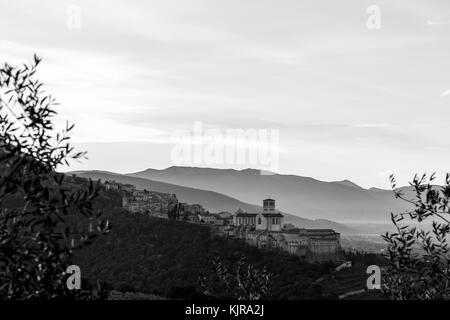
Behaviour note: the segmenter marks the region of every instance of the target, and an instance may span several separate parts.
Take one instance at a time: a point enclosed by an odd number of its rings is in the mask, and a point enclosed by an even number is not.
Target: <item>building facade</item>
[[[235,213],[233,220],[235,227],[246,226],[252,227],[256,230],[264,230],[272,232],[281,231],[283,223],[283,215],[275,209],[275,200],[269,198],[263,200],[263,208],[261,212],[256,213],[252,213],[244,212],[240,209]]]
[[[174,206],[178,204],[178,201],[175,194],[170,194],[151,191],[145,190],[137,190],[135,189],[129,192],[124,192],[122,199],[122,207],[133,213],[146,213],[158,217],[164,218],[168,218],[169,210],[173,209]]]
[[[234,235],[239,238],[243,239],[248,243],[263,249],[273,249],[285,251],[299,256],[308,261],[314,262],[329,261],[340,261],[342,258],[342,251],[340,243],[340,234],[331,229],[311,229],[295,228],[293,225],[289,224],[284,227],[282,214],[276,210],[274,199],[263,199],[263,208],[261,212],[255,213],[250,213],[239,210],[234,214],[233,219],[235,229]]]

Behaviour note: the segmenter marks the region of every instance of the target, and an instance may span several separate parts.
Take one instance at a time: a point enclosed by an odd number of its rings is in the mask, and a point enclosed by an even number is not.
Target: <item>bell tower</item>
[[[270,198],[268,198],[263,200],[263,212],[266,213],[270,213],[275,212],[275,200]]]

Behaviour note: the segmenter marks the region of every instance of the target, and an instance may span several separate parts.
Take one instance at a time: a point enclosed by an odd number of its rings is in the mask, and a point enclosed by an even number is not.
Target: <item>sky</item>
[[[282,0],[105,1],[93,0],[86,1],[0,0],[0,61],[19,63],[30,61],[34,52],[44,59],[37,74],[59,103],[56,121],[62,125],[67,120],[76,124],[72,138],[77,149],[88,151],[88,158],[61,171],[95,169],[126,173],[152,168],[160,169],[175,165],[244,169],[248,167],[267,169],[280,173],[307,176],[326,181],[349,179],[364,187],[389,187],[389,174],[394,173],[401,184],[409,181],[415,173],[436,172],[442,179],[445,172],[450,171],[450,141],[447,134],[450,121],[450,2],[446,0],[372,0],[314,1]],[[269,157],[238,161],[225,152],[207,152],[221,148],[269,151]],[[246,134],[258,132],[256,143],[243,136],[233,139],[226,133],[242,129]],[[203,148],[198,158],[194,157],[196,146]],[[195,136],[199,126],[203,131]]]

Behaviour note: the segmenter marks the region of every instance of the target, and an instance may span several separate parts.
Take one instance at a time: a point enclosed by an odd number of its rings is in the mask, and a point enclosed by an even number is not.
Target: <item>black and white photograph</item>
[[[248,316],[264,319],[275,305],[292,307],[314,303],[317,308],[331,300],[334,305],[379,300],[450,300],[450,2],[446,0],[191,0],[14,0],[0,0],[0,300],[141,300],[151,306],[177,304],[175,319],[241,318]]]

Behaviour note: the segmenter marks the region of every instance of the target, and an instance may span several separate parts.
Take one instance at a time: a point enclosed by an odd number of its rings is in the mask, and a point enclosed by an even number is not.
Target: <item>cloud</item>
[[[450,21],[432,21],[428,20],[427,23],[429,25],[450,25]]]
[[[447,90],[441,93],[440,97],[442,98],[447,96],[450,95],[450,89],[448,90]]]
[[[405,161],[418,168],[429,162],[438,166],[448,157],[447,125],[443,121],[450,113],[436,93],[448,84],[449,59],[446,54],[450,48],[448,28],[431,28],[427,22],[445,22],[449,1],[378,1],[382,12],[382,29],[377,31],[366,29],[366,3],[356,0],[341,2],[322,0],[308,3],[292,0],[209,1],[130,1],[80,0],[75,2],[81,9],[81,29],[72,31],[67,28],[67,8],[74,1],[21,0],[0,8],[0,59],[17,63],[30,59],[35,51],[44,58],[38,74],[60,103],[58,121],[69,119],[76,123],[74,139],[91,146],[98,142],[108,144],[108,148],[92,148],[91,153],[108,153],[110,169],[122,165],[113,159],[126,142],[138,141],[149,150],[147,159],[163,162],[171,131],[191,127],[196,120],[217,128],[274,128],[280,130],[280,143],[285,154],[283,171],[311,175],[334,176],[334,171],[342,172],[343,178],[360,177],[366,181],[380,181],[376,173],[384,168],[401,167]],[[101,155],[93,156],[92,166],[100,164]],[[135,166],[138,160],[129,158],[130,166]],[[115,140],[121,147],[110,146]],[[387,163],[378,154],[390,159]],[[445,90],[440,97],[448,97]],[[128,151],[139,149],[134,145]]]

